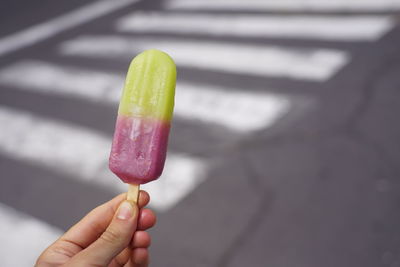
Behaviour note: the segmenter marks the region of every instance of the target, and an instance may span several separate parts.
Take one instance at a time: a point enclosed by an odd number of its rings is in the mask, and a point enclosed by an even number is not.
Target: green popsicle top
[[[173,111],[176,79],[176,67],[174,62],[168,54],[158,50],[152,49],[143,52],[135,57],[130,64],[127,75],[119,107],[118,114],[121,115],[159,119],[167,121],[171,120]]]

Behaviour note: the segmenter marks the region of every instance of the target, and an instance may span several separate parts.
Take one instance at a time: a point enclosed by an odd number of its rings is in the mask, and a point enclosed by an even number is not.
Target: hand
[[[144,191],[140,191],[138,206],[136,204],[126,201],[126,194],[121,194],[110,201],[94,209],[43,252],[37,260],[36,267],[60,266],[72,267],[79,266],[104,266],[147,267],[149,261],[148,248],[150,244],[150,237],[148,233],[144,231],[155,225],[156,218],[154,214],[150,209],[141,209],[147,205],[150,199],[148,193]]]

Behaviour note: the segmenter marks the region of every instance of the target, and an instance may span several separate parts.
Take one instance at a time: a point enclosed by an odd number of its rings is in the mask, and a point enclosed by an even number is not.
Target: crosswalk
[[[48,48],[48,53],[16,60],[9,64],[0,66],[0,88],[43,96],[43,109],[47,108],[46,97],[51,95],[105,109],[115,108],[119,100],[125,73],[109,66],[126,65],[133,56],[145,49],[158,48],[171,54],[178,66],[178,70],[196,77],[196,82],[186,76],[178,77],[174,124],[179,128],[173,140],[183,140],[182,132],[189,132],[193,143],[202,138],[201,131],[192,131],[193,126],[211,132],[227,144],[232,144],[255,133],[267,131],[295,111],[296,96],[284,92],[285,87],[270,88],[268,80],[288,81],[294,84],[305,82],[314,83],[316,88],[337,76],[353,59],[352,52],[342,50],[328,42],[367,43],[378,41],[396,26],[396,20],[389,14],[366,14],[334,15],[324,13],[341,11],[380,12],[400,8],[400,0],[362,1],[348,0],[344,1],[310,0],[238,1],[234,0],[196,1],[169,0],[164,2],[163,8],[151,11],[136,9],[135,0],[119,0],[114,2],[102,0],[45,23],[30,27],[24,31],[0,39],[0,56],[33,45],[86,22],[90,26],[91,20],[101,21],[103,15],[133,5],[135,10],[128,10],[119,18],[107,17],[103,23],[108,26],[104,30],[80,31],[67,38],[61,38]],[[108,132],[83,125],[72,118],[61,120],[53,115],[51,109],[39,114],[28,108],[19,108],[9,103],[0,105],[0,123],[7,126],[0,130],[0,155],[27,164],[58,172],[76,181],[116,193],[125,191],[126,187],[109,172],[107,164],[112,135]],[[217,146],[212,152],[194,153],[184,146],[173,146],[169,152],[164,173],[158,181],[144,186],[152,195],[152,207],[161,212],[167,212],[208,179],[208,171],[213,167],[212,154],[219,152]],[[7,219],[0,222],[0,234],[13,244],[7,249],[0,251],[0,264],[6,265],[19,247],[12,241],[24,242],[27,250],[34,245],[31,241],[26,241],[23,236],[41,236],[44,245],[60,235],[61,230],[12,209],[12,203],[0,204],[0,213]],[[273,45],[253,39],[255,37],[270,40],[306,40],[312,45],[302,46]],[[17,265],[28,266],[43,247],[38,246]],[[212,72],[221,82],[216,84],[208,78]],[[254,85],[252,78],[266,82],[264,86]],[[319,12],[319,15],[305,16],[303,11]],[[320,47],[313,41],[327,41],[327,46]],[[290,11],[294,14],[278,15],[278,11]],[[17,232],[6,230],[13,226],[21,230]],[[237,80],[234,86],[226,81]],[[107,119],[104,124],[115,123]],[[256,14],[250,15],[252,10],[257,10]],[[229,133],[236,138],[227,138]]]
[[[301,12],[306,11],[329,12],[341,12],[345,11],[368,12],[392,11],[396,9],[400,9],[400,0],[362,0],[337,0],[333,1],[329,0],[271,0],[267,1],[259,0],[249,0],[245,1],[237,0],[195,0],[191,1],[179,0],[170,0],[166,2],[166,9],[187,10],[196,10],[200,9],[205,10],[226,10],[230,11],[234,10],[243,11],[255,10],[268,12],[269,11],[292,11]]]
[[[82,182],[104,187],[116,194],[126,190],[126,186],[115,179],[108,169],[108,157],[110,149],[112,136],[107,136],[95,131],[71,124],[63,123],[6,107],[0,107],[0,123],[7,126],[0,133],[0,153],[12,158],[30,162],[53,170],[67,174],[73,179],[78,179]],[[153,204],[160,210],[169,208],[183,197],[182,193],[189,190],[203,178],[200,174],[204,163],[199,159],[188,156],[169,154],[161,183],[153,183],[143,187],[160,192],[168,184],[174,184],[178,194],[156,194],[152,199]]]
[[[2,234],[1,241],[4,245],[0,254],[1,257],[0,262],[2,266],[33,266],[35,260],[40,254],[50,243],[54,241],[62,234],[61,230],[46,223],[38,220],[0,203],[0,212],[1,216],[0,225],[0,230]]]
[[[128,55],[134,55],[144,49],[156,47],[170,54],[179,66],[203,70],[211,70],[225,72],[231,74],[246,74],[262,76],[285,77],[289,78],[322,81],[330,78],[349,61],[349,57],[345,52],[332,49],[319,49],[299,48],[295,49],[261,45],[234,44],[230,42],[202,41],[196,40],[192,41],[163,38],[156,39],[142,38],[134,38],[112,35],[106,36],[80,36],[75,39],[67,41],[60,46],[62,55],[102,58],[124,58]]]
[[[268,38],[286,38],[331,40],[347,42],[356,41],[374,41],[378,39],[390,30],[394,24],[393,20],[389,17],[385,16],[352,16],[348,17],[344,16],[288,16],[266,15],[253,15],[201,14],[193,14],[150,12],[135,12],[120,19],[117,23],[117,29],[122,32],[148,32],[182,34],[201,34],[215,36],[261,37]]]
[[[195,120],[220,124],[225,127],[240,132],[265,128],[288,111],[290,107],[290,101],[280,96],[266,93],[253,93],[229,90],[229,88],[183,82],[178,81],[176,95],[175,116]],[[61,66],[47,62],[31,61],[18,62],[0,71],[0,84],[13,86],[23,90],[37,91],[52,94],[82,98],[88,101],[99,102],[115,106],[119,101],[124,78],[121,74]],[[20,73],[24,73],[24,79],[19,79]]]
[[[113,1],[103,0],[87,5],[58,17],[50,21],[35,25],[32,26],[20,32],[18,32],[4,38],[0,39],[0,56],[5,55],[6,54],[37,43],[44,40],[52,37],[64,31],[78,26],[117,10],[137,2],[139,0],[117,0]]]

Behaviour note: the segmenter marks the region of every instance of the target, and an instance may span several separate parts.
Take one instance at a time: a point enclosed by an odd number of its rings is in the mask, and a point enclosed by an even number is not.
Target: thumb
[[[138,208],[136,204],[128,201],[124,201],[120,205],[110,224],[100,237],[87,248],[74,257],[79,259],[73,259],[78,265],[83,264],[83,266],[106,266],[121,252],[128,246],[137,227]]]

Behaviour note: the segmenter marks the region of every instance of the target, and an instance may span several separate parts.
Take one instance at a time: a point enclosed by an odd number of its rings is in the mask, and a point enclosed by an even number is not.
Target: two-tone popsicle
[[[134,193],[138,193],[138,185],[150,182],[158,178],[162,173],[166,156],[168,139],[173,112],[176,77],[176,67],[170,56],[163,52],[156,50],[147,50],[135,57],[129,67],[119,107],[114,136],[109,161],[109,168],[114,173],[124,182],[132,185],[129,190]]]

